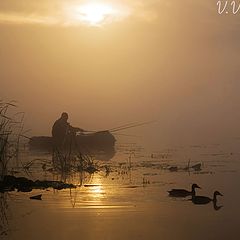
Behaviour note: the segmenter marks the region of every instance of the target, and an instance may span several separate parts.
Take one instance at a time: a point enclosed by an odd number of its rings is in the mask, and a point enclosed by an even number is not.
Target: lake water
[[[145,239],[162,239],[166,240],[185,239],[240,239],[239,222],[240,210],[238,206],[240,202],[239,184],[240,176],[240,153],[238,149],[240,141],[236,139],[226,144],[191,145],[175,146],[151,150],[145,149],[143,145],[121,141],[116,144],[116,155],[109,161],[97,161],[100,171],[92,175],[76,173],[67,177],[67,181],[78,185],[77,189],[57,190],[36,190],[27,193],[17,192],[10,192],[1,194],[1,239],[19,240],[24,239],[97,239],[112,240],[117,239],[121,240],[126,239],[136,240]],[[14,165],[14,171],[20,171],[22,165],[33,161],[28,170],[15,173],[16,176],[25,176],[34,180],[38,179],[61,180],[61,176],[51,171],[51,157],[47,154],[33,154],[26,151],[21,154],[21,159],[18,166]],[[197,190],[197,195],[212,196],[215,190],[220,191],[224,196],[219,196],[217,203],[218,210],[214,209],[213,204],[201,205],[195,205],[188,199],[177,199],[169,197],[167,191],[173,188],[181,188],[190,189],[192,183],[196,183],[202,188]],[[187,169],[188,161],[190,166],[201,163],[201,170]],[[29,197],[38,194],[42,194],[42,201],[30,200]]]

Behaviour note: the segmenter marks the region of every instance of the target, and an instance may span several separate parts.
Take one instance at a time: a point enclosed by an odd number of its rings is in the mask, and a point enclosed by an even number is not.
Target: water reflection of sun
[[[93,197],[96,198],[97,198],[103,194],[104,194],[104,190],[102,185],[97,185],[99,186],[95,186],[91,188],[90,187],[90,191]]]

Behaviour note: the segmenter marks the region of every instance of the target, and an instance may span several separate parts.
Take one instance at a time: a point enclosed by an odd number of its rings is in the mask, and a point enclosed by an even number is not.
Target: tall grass
[[[97,166],[94,162],[94,161],[91,155],[85,154],[82,153],[79,146],[78,145],[76,140],[76,136],[74,134],[68,136],[63,147],[55,146],[53,152],[52,161],[53,159],[53,165],[54,169],[61,173],[61,180],[66,182],[66,178],[72,174],[76,172],[84,172],[93,173],[97,170]]]
[[[7,208],[8,208],[7,199],[8,196],[6,194],[2,193],[0,193],[0,236],[2,236],[7,235],[8,229],[8,225]]]
[[[0,101],[0,179],[1,181],[6,174],[7,174],[8,170],[8,166],[10,162],[11,161],[18,160],[20,139],[23,133],[23,127],[24,113],[22,113],[16,112],[17,108],[15,102],[5,102],[1,100]]]

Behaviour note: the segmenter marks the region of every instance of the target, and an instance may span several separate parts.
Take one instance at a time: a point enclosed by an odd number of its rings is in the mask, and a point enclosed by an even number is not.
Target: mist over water
[[[86,239],[176,239],[236,239],[238,235],[239,210],[238,206],[240,195],[237,190],[240,170],[239,153],[240,138],[239,51],[239,14],[219,14],[216,0],[191,1],[187,0],[153,1],[104,1],[104,3],[119,7],[117,16],[106,16],[102,12],[88,22],[80,20],[91,17],[92,12],[78,16],[76,11],[85,1],[46,0],[41,2],[26,0],[2,0],[0,4],[0,100],[8,101],[16,100],[18,107],[14,112],[25,112],[24,127],[27,137],[38,136],[51,136],[53,123],[59,118],[62,112],[67,112],[72,126],[92,131],[108,130],[123,125],[153,121],[148,124],[113,133],[116,139],[109,154],[105,149],[88,157],[99,169],[93,174],[88,174],[75,162],[83,160],[76,153],[70,163],[65,161],[68,171],[64,172],[54,166],[54,155],[46,151],[31,151],[29,144],[21,145],[18,161],[9,161],[8,174],[33,180],[60,181],[76,184],[77,188],[61,190],[55,188],[41,189],[33,188],[30,192],[12,191],[0,193],[0,221],[0,232],[5,239],[61,239],[82,237]],[[169,197],[167,192],[173,188],[191,190],[192,183],[196,183],[202,188],[197,190],[197,195],[213,198],[213,192],[217,190],[223,194],[217,201],[217,207],[211,202],[203,206],[195,205],[190,199],[177,199]],[[29,200],[29,196],[42,194],[42,201]],[[97,19],[104,19],[95,25],[90,23]],[[111,15],[114,9],[105,6],[99,9],[111,9]],[[104,153],[108,158],[104,160]]]
[[[85,26],[73,27],[47,26],[26,24],[18,25],[1,23],[1,48],[0,61],[1,97],[8,100],[16,99],[19,103],[20,109],[26,112],[26,128],[31,130],[31,135],[45,135],[50,134],[52,124],[64,110],[69,113],[71,123],[86,129],[91,129],[95,130],[106,129],[127,123],[156,120],[157,124],[141,129],[136,129],[136,133],[145,136],[148,140],[172,142],[191,142],[218,141],[239,136],[239,83],[238,79],[239,71],[238,41],[239,33],[236,24],[239,15],[226,17],[218,15],[214,10],[214,6],[209,3],[186,3],[189,9],[173,0],[166,14],[165,9],[157,0],[156,3],[145,7],[151,14],[158,13],[158,17],[151,23],[132,16],[130,19],[100,28],[91,28]]]

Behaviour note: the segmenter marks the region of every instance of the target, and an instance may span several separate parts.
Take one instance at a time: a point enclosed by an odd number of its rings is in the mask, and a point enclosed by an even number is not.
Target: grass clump
[[[14,101],[10,102],[5,102],[1,100],[0,101],[0,180],[2,180],[7,173],[8,171],[8,167],[9,163],[15,159],[17,161],[19,153],[19,149],[20,139],[22,135],[23,137],[23,125],[24,113],[20,112],[16,112],[17,106],[15,102]]]

